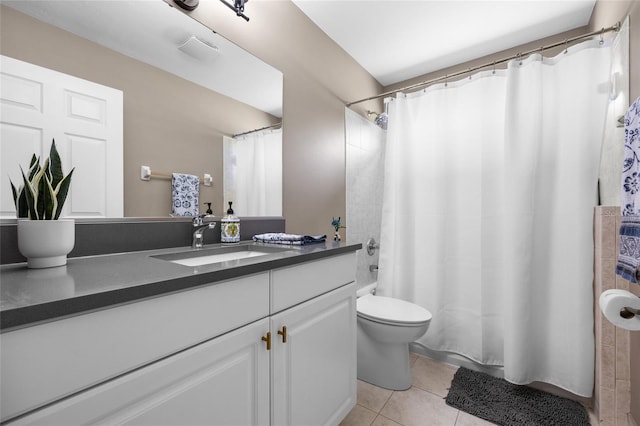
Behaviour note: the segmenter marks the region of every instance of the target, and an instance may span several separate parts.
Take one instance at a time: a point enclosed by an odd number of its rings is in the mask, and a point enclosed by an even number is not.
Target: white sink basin
[[[239,246],[207,248],[177,253],[153,256],[155,258],[186,266],[193,267],[212,264],[239,260],[289,251],[289,249],[269,247],[264,247],[248,245],[239,245]]]
[[[187,266],[197,266],[228,261],[271,254],[272,253],[253,251],[240,251],[236,252],[226,253],[207,255],[182,259],[170,260],[171,262]]]

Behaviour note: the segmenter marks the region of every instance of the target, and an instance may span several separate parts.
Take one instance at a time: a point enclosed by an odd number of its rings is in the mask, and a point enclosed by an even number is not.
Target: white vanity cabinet
[[[0,335],[2,355],[2,419],[9,424],[71,425],[77,424],[196,425],[337,425],[356,403],[355,253],[351,252],[244,277],[57,321],[7,332]]]

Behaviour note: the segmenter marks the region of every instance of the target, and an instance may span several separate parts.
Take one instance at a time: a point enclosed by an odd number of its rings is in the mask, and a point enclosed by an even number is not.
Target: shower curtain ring
[[[518,62],[519,60],[519,65],[521,66],[523,64],[522,59],[522,55],[523,54],[519,53],[517,55]]]
[[[600,36],[599,45],[603,45],[604,43],[604,34],[605,30],[604,26],[601,30]]]
[[[564,42],[565,47],[564,54],[567,54],[568,52],[568,41],[566,38]]]
[[[444,86],[447,87],[448,85],[448,76],[449,75],[445,74],[445,82]]]
[[[471,74],[471,68],[468,68],[468,72],[469,76],[468,74],[468,78],[470,81],[472,77]]]
[[[492,74],[494,74],[495,76],[496,70],[496,61],[493,62]]]

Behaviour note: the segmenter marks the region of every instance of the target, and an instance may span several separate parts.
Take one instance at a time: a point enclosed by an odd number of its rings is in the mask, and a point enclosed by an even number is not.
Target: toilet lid
[[[359,316],[375,321],[390,323],[394,323],[415,324],[424,323],[431,320],[432,314],[427,310],[413,303],[398,299],[380,296],[368,295],[357,299],[357,311]]]

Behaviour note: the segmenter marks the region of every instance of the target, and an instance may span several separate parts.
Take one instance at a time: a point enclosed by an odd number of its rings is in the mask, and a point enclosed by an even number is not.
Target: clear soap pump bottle
[[[232,202],[229,202],[229,208],[227,211],[227,215],[221,219],[221,243],[236,243],[240,241],[240,220],[238,217],[234,216],[234,212],[232,208]]]

